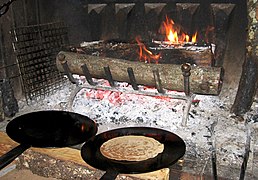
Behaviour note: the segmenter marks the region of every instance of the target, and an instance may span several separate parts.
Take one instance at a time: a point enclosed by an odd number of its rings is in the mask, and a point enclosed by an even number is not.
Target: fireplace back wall
[[[19,71],[16,66],[16,58],[13,53],[12,44],[9,31],[14,28],[31,25],[36,25],[62,21],[67,27],[70,44],[76,46],[84,41],[107,40],[111,40],[131,42],[136,36],[140,35],[144,41],[150,41],[154,38],[158,38],[157,32],[161,23],[167,15],[185,28],[187,32],[192,33],[197,30],[199,34],[199,40],[207,40],[207,28],[212,27],[216,29],[210,34],[208,39],[211,43],[220,44],[218,51],[222,49],[217,58],[215,66],[223,66],[225,73],[223,83],[222,96],[231,96],[233,101],[234,94],[227,94],[229,89],[237,89],[245,56],[245,46],[247,21],[246,2],[239,0],[226,0],[208,1],[194,0],[190,2],[185,0],[171,1],[166,0],[158,1],[153,0],[149,1],[138,1],[134,0],[128,1],[123,0],[109,1],[101,0],[97,1],[69,0],[60,1],[56,0],[24,0],[15,2],[12,4],[10,9],[0,20],[2,38],[1,59],[2,66],[7,67],[1,76],[5,76],[10,77],[13,81],[14,90],[17,97],[22,96],[22,90],[19,79]]]

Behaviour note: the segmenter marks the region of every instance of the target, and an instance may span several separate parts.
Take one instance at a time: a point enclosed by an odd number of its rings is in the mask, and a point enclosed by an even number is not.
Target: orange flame
[[[191,41],[193,43],[195,43],[197,40],[197,32],[194,32],[196,33],[192,36]],[[188,42],[188,41],[187,40],[187,42]]]
[[[180,26],[175,24],[174,21],[166,16],[166,20],[162,22],[162,24],[160,28],[160,33],[166,35],[165,41],[169,41],[172,44],[177,44],[185,42],[190,42],[190,40],[191,38],[191,42],[196,42],[197,36],[197,32],[190,38],[190,36],[183,32]]]
[[[139,60],[141,61],[143,60],[144,62],[148,61],[146,62],[151,63],[152,60],[154,60],[157,65],[158,63],[158,61],[160,57],[160,53],[156,55],[151,52],[151,51],[147,49],[145,45],[141,42],[140,37],[136,37],[136,41],[139,47]]]

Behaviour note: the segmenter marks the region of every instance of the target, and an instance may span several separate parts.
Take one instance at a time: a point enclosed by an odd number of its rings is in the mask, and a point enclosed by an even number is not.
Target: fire
[[[147,49],[145,45],[141,42],[140,37],[136,37],[136,41],[139,47],[139,60],[141,61],[143,60],[145,62],[152,63],[150,62],[154,60],[157,65],[158,63],[158,61],[160,57],[160,54],[154,55],[156,54],[154,54],[149,50]]]
[[[197,41],[197,32],[195,32],[195,33],[192,37],[191,42],[193,43]]]
[[[163,35],[165,35],[165,41],[159,42],[161,41],[156,41],[154,40],[153,42],[161,44],[170,45],[174,46],[183,45],[186,43],[195,43],[197,40],[197,32],[196,32],[191,36],[183,32],[182,28],[178,25],[171,19],[166,16],[166,20],[162,22],[159,32],[160,33]],[[136,37],[136,41],[139,47],[139,51],[138,52],[139,56],[139,60],[142,61],[150,63],[154,60],[157,65],[160,58],[161,58],[161,54],[154,54],[148,49],[146,47],[141,41],[140,37]]]
[[[197,31],[190,39],[190,36],[182,31],[181,27],[179,25],[175,24],[175,22],[171,19],[166,16],[166,20],[162,22],[162,24],[160,28],[160,33],[166,35],[165,41],[169,41],[172,44],[181,44],[185,42],[192,42],[192,43],[196,42],[197,36]]]

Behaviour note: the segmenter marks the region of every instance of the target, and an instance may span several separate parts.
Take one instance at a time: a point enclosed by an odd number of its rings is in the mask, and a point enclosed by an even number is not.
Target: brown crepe
[[[118,160],[131,161],[141,161],[156,157],[159,153],[162,153],[164,149],[164,145],[158,141],[153,138],[144,136],[133,135],[130,135],[126,136],[122,136],[114,138],[111,139],[102,144],[100,148],[102,155],[110,159]]]

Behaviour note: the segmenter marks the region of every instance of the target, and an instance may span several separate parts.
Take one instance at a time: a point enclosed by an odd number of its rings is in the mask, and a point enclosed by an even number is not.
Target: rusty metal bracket
[[[128,74],[130,81],[130,82],[134,90],[139,90],[139,88],[137,84],[133,69],[130,67],[128,68],[127,69]]]
[[[154,69],[153,72],[153,74],[156,86],[158,92],[164,94],[165,92],[162,86],[162,85],[159,72],[158,69]]]
[[[65,73],[70,81],[74,84],[78,84],[78,83],[72,75],[72,74],[69,68],[66,60],[65,59],[65,55],[61,53],[57,55],[57,58],[61,63]]]
[[[111,87],[115,87],[115,83],[112,76],[109,66],[105,66],[107,67],[104,67],[104,71],[107,79]]]
[[[167,91],[162,87],[162,83],[158,69],[153,69],[153,75],[155,82],[156,88],[158,92],[153,92],[144,90],[144,88],[139,86],[136,81],[136,79],[132,68],[127,68],[128,76],[133,89],[130,89],[116,85],[111,73],[109,66],[104,67],[104,72],[108,81],[110,86],[104,85],[98,81],[94,82],[88,68],[86,64],[81,67],[88,84],[84,84],[80,85],[74,78],[70,72],[66,61],[62,54],[59,54],[58,59],[61,61],[66,74],[71,82],[77,85],[75,92],[71,95],[71,99],[69,107],[71,108],[73,100],[78,92],[83,88],[86,88],[100,90],[105,90],[118,92],[122,92],[131,94],[135,94],[151,96],[156,96],[169,97],[171,98],[185,100],[186,104],[183,110],[182,123],[181,121],[182,126],[187,126],[187,121],[189,118],[189,113],[191,106],[192,102],[195,98],[195,94],[190,93],[190,84],[189,80],[191,67],[189,64],[183,64],[181,67],[182,73],[184,77],[184,95],[177,95],[171,92]]]
[[[97,85],[97,83],[95,82],[93,82],[93,80],[88,68],[86,64],[85,64],[81,66],[83,72],[86,79],[89,84],[93,86]]]

